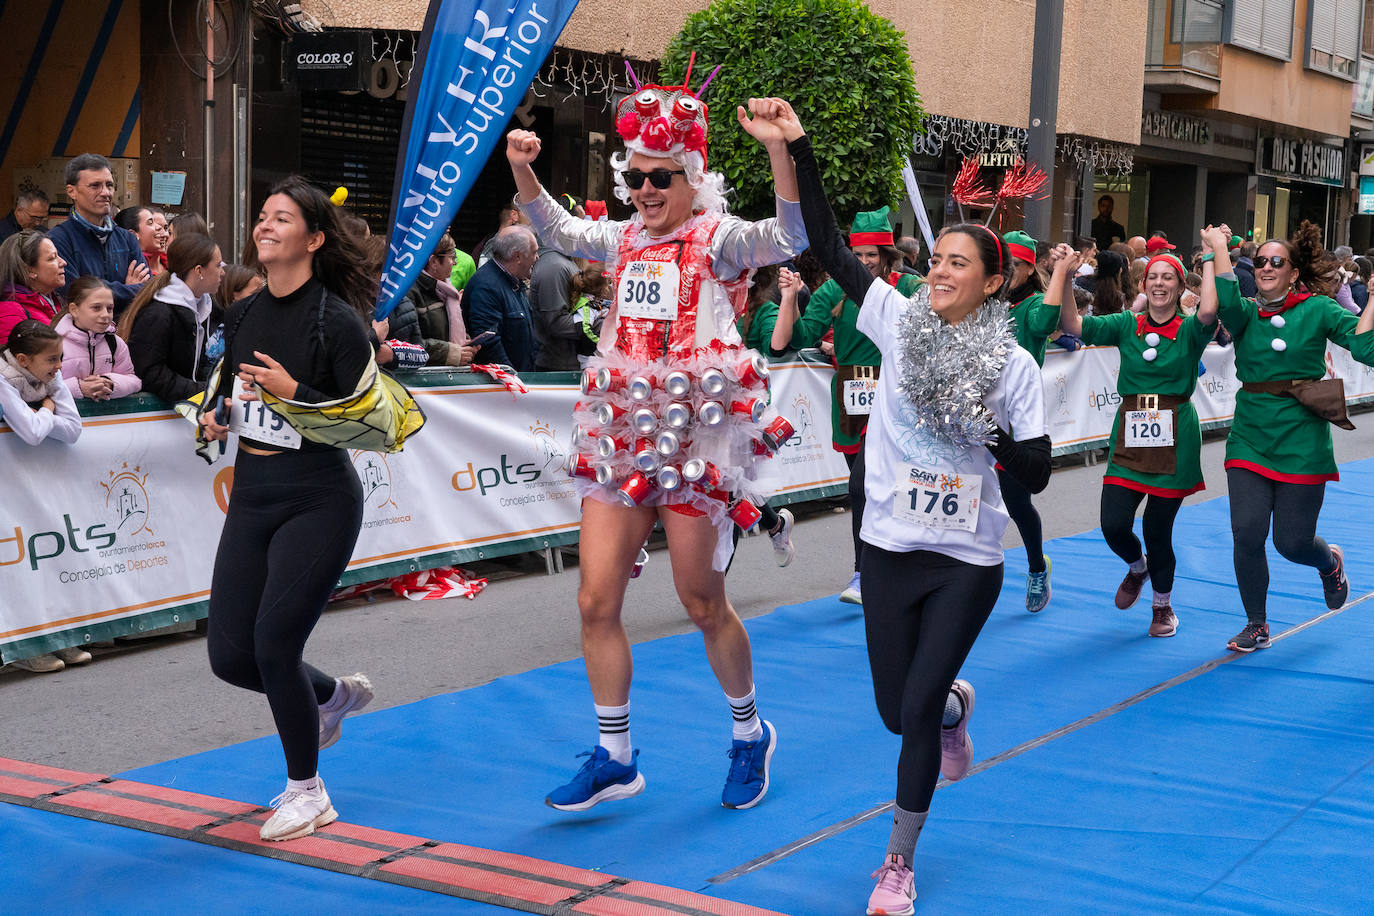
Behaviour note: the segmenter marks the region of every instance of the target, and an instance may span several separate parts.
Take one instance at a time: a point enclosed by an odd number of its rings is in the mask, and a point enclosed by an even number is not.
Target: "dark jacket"
[[[1250,258],[1241,256],[1233,268],[1237,278],[1241,295],[1248,298],[1253,298],[1258,294],[1253,262]]]
[[[0,221],[0,242],[23,230],[19,225],[15,216],[15,213],[12,209],[9,214]]]
[[[222,316],[208,314],[204,323],[198,321],[196,310],[155,297],[137,313],[127,342],[136,373],[143,383],[143,390],[156,395],[171,405],[204,389],[207,372],[202,357],[204,345],[210,328],[222,320]]]
[[[539,347],[537,367],[540,371],[577,371],[579,367],[576,350],[578,341],[585,338],[580,321],[574,318],[569,297],[572,281],[580,273],[576,263],[563,253],[551,248],[541,248],[532,273],[530,288],[530,302],[534,328]]]
[[[1358,308],[1362,311],[1367,305],[1369,297],[1369,293],[1367,284],[1357,278],[1350,281],[1349,286],[1352,297]]]
[[[81,277],[94,276],[106,280],[112,287],[116,316],[122,313],[135,297],[141,286],[124,283],[130,264],[136,262],[146,266],[146,261],[138,243],[137,235],[115,226],[104,240],[89,226],[82,223],[73,215],[47,233],[61,256],[66,262],[66,285]],[[59,291],[65,300],[67,290],[65,286]]]
[[[417,317],[419,341],[429,354],[430,364],[456,366],[461,364],[461,343],[455,341],[446,297],[440,293],[437,279],[422,272],[404,299],[411,303]],[[457,314],[462,315],[461,305]]]
[[[474,338],[486,331],[495,331],[495,336],[484,341],[473,360],[478,363],[496,363],[510,365],[518,371],[533,371],[535,363],[536,347],[530,313],[523,282],[513,277],[496,260],[490,260],[478,269],[464,289],[464,303],[468,309],[468,334]]]

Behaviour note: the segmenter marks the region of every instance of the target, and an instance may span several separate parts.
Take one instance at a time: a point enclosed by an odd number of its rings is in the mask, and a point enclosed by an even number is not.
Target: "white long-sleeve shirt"
[[[37,445],[45,439],[50,438],[70,444],[76,442],[82,429],[80,416],[70,392],[65,384],[53,386],[52,398],[56,407],[55,411],[43,407],[36,411],[23,401],[18,390],[7,380],[0,376],[0,408],[5,422],[13,432],[29,445]]]

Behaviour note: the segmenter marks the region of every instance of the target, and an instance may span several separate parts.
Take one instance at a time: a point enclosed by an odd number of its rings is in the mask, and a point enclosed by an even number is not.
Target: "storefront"
[[[1329,247],[1343,242],[1346,234],[1345,189],[1349,179],[1347,147],[1343,139],[1325,137],[1310,138],[1261,132],[1256,163],[1260,177],[1256,194],[1254,231],[1257,242],[1272,237],[1286,238],[1306,219],[1320,226]]]

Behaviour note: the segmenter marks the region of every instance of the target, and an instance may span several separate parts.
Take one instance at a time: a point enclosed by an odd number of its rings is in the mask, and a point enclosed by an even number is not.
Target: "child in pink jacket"
[[[138,392],[143,385],[135,373],[126,343],[116,335],[113,320],[113,297],[110,287],[100,278],[82,277],[70,285],[68,309],[54,328],[63,337],[63,355],[62,374],[74,399],[87,398],[102,400],[122,397]]]

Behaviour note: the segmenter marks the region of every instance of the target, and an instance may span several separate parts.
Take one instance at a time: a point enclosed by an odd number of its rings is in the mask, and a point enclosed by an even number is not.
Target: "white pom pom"
[[[1276,338],[1271,341],[1271,348],[1278,352],[1286,351],[1286,342],[1280,338]]]
[[[1279,329],[1283,328],[1285,326],[1286,322],[1281,314],[1275,314],[1270,320],[1272,327]]]
[[[1157,350],[1153,347],[1144,350],[1142,356],[1146,361],[1153,362],[1157,357]]]
[[[1145,335],[1145,341],[1149,347],[1156,347],[1160,341],[1160,336],[1154,332],[1150,332]]]

